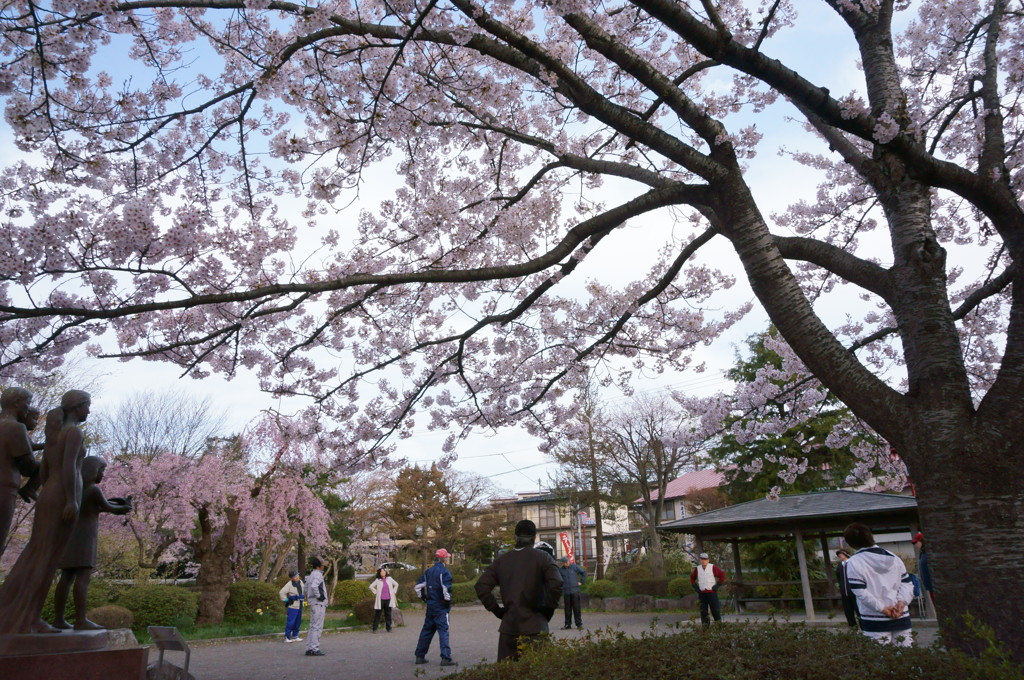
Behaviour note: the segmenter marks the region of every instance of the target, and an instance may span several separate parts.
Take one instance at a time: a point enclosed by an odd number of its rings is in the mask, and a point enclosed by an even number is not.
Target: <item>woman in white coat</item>
[[[374,580],[368,585],[375,598],[372,632],[376,633],[378,628],[382,611],[384,615],[386,631],[392,632],[392,619],[391,608],[397,605],[397,597],[398,583],[391,577],[386,569],[382,567],[377,570]]]

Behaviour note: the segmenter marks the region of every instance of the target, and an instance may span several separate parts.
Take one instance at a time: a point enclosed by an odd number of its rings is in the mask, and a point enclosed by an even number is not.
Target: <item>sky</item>
[[[209,397],[216,408],[225,411],[227,429],[232,432],[240,430],[263,409],[295,410],[294,405],[282,403],[259,391],[255,377],[242,372],[230,381],[215,375],[199,381],[180,377],[180,369],[168,364],[137,359],[128,362],[88,360],[87,370],[100,378],[93,406],[97,413],[113,412],[121,400],[143,391],[179,390],[199,398]],[[518,429],[506,429],[492,436],[477,434],[458,446],[456,468],[489,477],[498,488],[511,492],[533,490],[546,486],[552,467],[549,458],[537,450],[538,442]],[[751,161],[748,177],[766,208],[765,214],[780,209],[800,195],[813,199],[812,174],[770,150],[785,145],[796,126],[783,126],[779,117],[787,112],[785,103],[773,107],[772,115],[758,116],[757,125],[770,139],[769,151]],[[749,316],[711,346],[696,349],[693,364],[706,364],[706,371],[664,375],[656,379],[638,380],[635,387],[639,393],[675,389],[696,396],[705,396],[730,387],[722,372],[734,364],[737,349],[749,335],[764,330],[768,322],[762,310],[756,306]],[[835,92],[847,92],[856,73],[855,53],[844,51],[836,41],[837,20],[822,6],[801,7],[804,39],[786,38],[786,43],[801,51],[802,75],[825,79]],[[421,465],[439,459],[446,433],[419,430],[411,438],[399,441],[396,456]],[[609,267],[627,277],[632,256],[627,249],[643,247],[637,231],[652,228],[649,224],[641,223],[625,226],[622,248],[616,250],[617,260]],[[754,299],[728,249],[722,248],[721,268],[737,273],[737,286],[724,297],[730,307]],[[384,171],[367,183],[361,203],[352,206],[348,218],[354,219],[358,210],[389,194]],[[8,127],[0,123],[0,152],[5,158],[12,146]],[[607,394],[605,398],[612,407],[625,401],[621,395]],[[828,58],[806,59],[807,54],[828,55]],[[785,60],[795,55],[776,53]]]

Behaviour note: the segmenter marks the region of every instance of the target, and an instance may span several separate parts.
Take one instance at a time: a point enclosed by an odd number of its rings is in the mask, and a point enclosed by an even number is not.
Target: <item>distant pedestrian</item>
[[[933,586],[928,557],[925,547],[923,533],[919,532],[912,538],[912,543],[918,551],[918,571],[920,575],[921,584],[926,595],[934,605],[934,597],[932,591]]]
[[[325,567],[317,557],[310,557],[308,564],[312,569],[306,579],[305,586],[305,592],[310,612],[310,621],[308,631],[307,647],[305,652],[305,656],[323,656],[327,655],[320,648],[320,638],[322,633],[328,599],[323,574]]]
[[[913,584],[901,559],[876,545],[874,537],[869,527],[860,523],[852,523],[844,531],[845,542],[857,551],[844,564],[850,590],[855,596],[860,617],[861,629],[865,635],[884,643],[891,643],[901,646],[912,646],[911,630],[912,626],[908,606],[913,597]]]
[[[838,562],[835,572],[837,584],[845,616],[849,626],[854,627],[858,627],[857,616],[857,607],[855,598],[849,588],[846,572],[845,564],[851,555],[845,548],[840,548],[835,552]]]
[[[302,609],[304,602],[303,585],[299,573],[293,570],[288,573],[289,579],[279,591],[279,596],[286,608],[285,643],[303,641],[299,634],[301,625]]]
[[[707,553],[700,553],[699,558],[700,564],[693,569],[690,578],[691,584],[699,596],[700,606],[700,612],[702,624],[709,628],[712,616],[717,623],[722,622],[721,607],[717,592],[720,587],[726,580],[725,574],[717,565],[711,564]]]
[[[421,575],[415,587],[415,592],[426,604],[425,616],[415,652],[415,664],[427,664],[426,656],[435,633],[438,635],[441,659],[440,666],[453,666],[458,664],[452,659],[449,632],[449,615],[452,604],[451,591],[453,579],[444,562],[450,557],[450,553],[443,547],[435,551],[435,563]]]
[[[397,606],[397,600],[396,595],[399,585],[389,574],[386,568],[382,567],[377,570],[374,580],[369,585],[370,591],[375,595],[374,610],[374,617],[371,632],[376,633],[379,625],[382,612],[384,616],[385,626],[388,633],[392,632],[392,607]]]
[[[498,557],[484,572],[475,585],[477,596],[486,608],[500,619],[497,661],[518,659],[522,648],[538,643],[549,630],[548,624],[558,605],[563,586],[563,580],[556,564],[548,553],[533,548],[537,532],[536,526],[531,520],[522,520],[515,525],[515,548]],[[500,606],[492,592],[499,587],[502,601]]]
[[[574,617],[577,629],[583,629],[581,610],[581,587],[586,578],[586,571],[574,562],[570,564],[568,556],[563,556],[559,558],[559,570],[563,583],[562,595],[564,604],[565,624],[562,629],[567,630],[571,629]]]

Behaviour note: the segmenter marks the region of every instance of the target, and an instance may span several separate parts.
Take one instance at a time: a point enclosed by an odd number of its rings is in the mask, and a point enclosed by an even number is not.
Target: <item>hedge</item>
[[[284,608],[279,596],[279,589],[273,584],[255,580],[241,580],[229,585],[229,594],[225,609],[225,620],[238,622],[253,621],[260,619],[262,614],[277,613]]]
[[[674,598],[681,598],[694,592],[689,577],[677,577],[668,582],[668,595]]]
[[[855,632],[837,632],[807,627],[801,624],[717,624],[706,631],[698,626],[673,635],[646,634],[640,638],[618,637],[593,633],[583,638],[565,638],[527,651],[518,663],[480,664],[452,676],[450,680],[547,680],[580,675],[581,669],[598,669],[602,680],[672,679],[771,680],[845,680],[926,678],[930,680],[1022,680],[1022,669],[992,650],[976,660],[956,651],[917,647],[905,648],[882,645]]]
[[[97,579],[90,582],[87,594],[87,611],[96,608],[115,602],[118,595],[126,590],[126,586],[117,586],[106,581]],[[50,590],[44,602],[41,615],[45,621],[52,622],[55,614],[54,607],[54,585]],[[74,622],[75,611],[73,589],[68,595],[64,615],[69,622]]]
[[[467,581],[469,582],[454,583],[452,587],[452,604],[470,604],[479,602],[475,590],[475,581]]]
[[[655,597],[667,597],[669,592],[668,590],[669,580],[665,578],[637,578],[629,581],[629,585],[634,594],[649,595]]]
[[[612,597],[620,595],[621,587],[613,581],[606,579],[596,579],[586,584],[585,589],[590,596],[599,598]]]
[[[337,583],[333,593],[332,606],[339,608],[351,608],[359,601],[373,596],[369,588],[368,582],[357,580],[344,580]]]
[[[97,624],[109,629],[122,629],[131,628],[133,624],[133,616],[131,612],[124,607],[116,605],[104,605],[87,611],[87,618]]]
[[[171,626],[186,630],[194,627],[198,612],[199,598],[197,594],[180,587],[157,584],[147,584],[134,587],[124,592],[118,599],[116,604],[130,610],[133,616],[133,629],[141,630],[151,626]]]

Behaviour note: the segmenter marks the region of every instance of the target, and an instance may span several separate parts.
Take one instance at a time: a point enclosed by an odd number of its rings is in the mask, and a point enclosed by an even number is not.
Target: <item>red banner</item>
[[[574,553],[571,541],[568,532],[560,532],[559,535],[562,545],[569,560],[569,563],[575,563]]]

